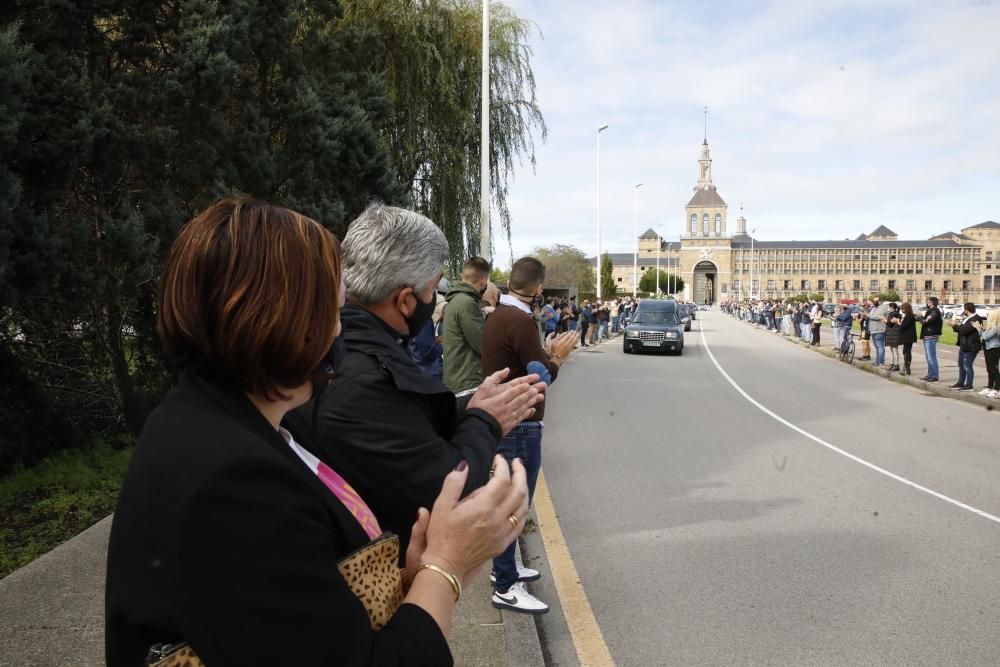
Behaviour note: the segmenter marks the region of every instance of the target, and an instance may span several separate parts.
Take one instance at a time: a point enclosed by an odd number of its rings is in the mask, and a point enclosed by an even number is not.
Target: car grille
[[[640,331],[639,334],[640,341],[645,342],[663,342],[665,339],[665,332],[657,331]]]

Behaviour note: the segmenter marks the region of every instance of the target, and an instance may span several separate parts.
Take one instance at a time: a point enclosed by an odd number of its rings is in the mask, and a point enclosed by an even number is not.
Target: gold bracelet
[[[429,563],[421,565],[420,570],[430,570],[435,572],[446,578],[455,593],[455,601],[458,602],[462,593],[462,588],[460,580],[454,575],[448,572],[436,565]]]

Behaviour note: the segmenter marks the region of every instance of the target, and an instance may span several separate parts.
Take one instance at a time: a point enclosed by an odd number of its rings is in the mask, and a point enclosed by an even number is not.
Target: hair
[[[986,317],[987,328],[992,328],[996,327],[1000,328],[1000,308],[995,308],[997,309],[990,310]]]
[[[969,312],[974,313],[976,312],[976,307],[974,303],[972,302],[966,302],[963,307],[964,307],[965,312]]]
[[[489,263],[483,257],[473,256],[467,260],[463,266],[462,275],[462,279],[467,282],[487,278],[490,274],[491,268]]]
[[[238,384],[243,391],[273,399],[286,399],[280,389],[298,387],[314,378],[321,363],[334,342],[339,313],[340,251],[335,237],[315,221],[289,209],[245,197],[231,197],[217,201],[183,227],[171,249],[160,281],[156,328],[168,356],[179,368]]]
[[[343,242],[344,264],[344,277],[347,289],[352,299],[362,305],[371,305],[381,303],[400,287],[411,287],[420,292],[438,278],[449,255],[449,246],[443,231],[429,219],[410,210],[373,203],[351,223]]]
[[[514,263],[509,274],[508,283],[511,290],[526,295],[532,294],[545,280],[545,268],[542,262],[533,257],[524,257]]]
[[[908,315],[913,315],[913,310],[912,305],[908,302],[904,302],[901,307],[902,312]]]
[[[932,306],[937,307],[939,303],[939,299],[936,297],[932,296],[928,298],[928,301]]]

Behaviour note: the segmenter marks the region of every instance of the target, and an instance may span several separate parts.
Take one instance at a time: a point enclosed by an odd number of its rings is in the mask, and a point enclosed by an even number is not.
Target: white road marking
[[[723,368],[712,352],[704,334],[704,330],[699,322],[699,329],[702,343],[711,360],[717,369],[736,391],[758,409],[781,424],[824,447],[889,478],[922,492],[996,523],[1000,524],[1000,517],[996,516],[914,482],[878,466],[827,442],[790,422],[774,412],[749,395]]]

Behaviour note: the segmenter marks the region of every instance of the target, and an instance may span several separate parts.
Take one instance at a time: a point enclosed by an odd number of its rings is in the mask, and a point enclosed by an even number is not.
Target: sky
[[[519,16],[534,23],[530,44],[539,102],[549,130],[547,142],[537,144],[535,171],[527,163],[515,173],[508,201],[512,215],[511,243],[495,232],[496,261],[502,266],[540,246],[566,242],[593,256],[597,248],[597,127],[610,125],[601,136],[601,215],[603,252],[632,252],[636,184],[643,181],[638,198],[638,232],[656,226],[665,239],[677,239],[684,228],[684,209],[696,182],[706,105],[715,184],[728,205],[728,232],[733,233],[742,202],[749,229],[761,240],[850,239],[884,224],[906,239],[921,239],[1000,217],[1000,1],[873,0],[750,2],[619,0],[504,0]]]

